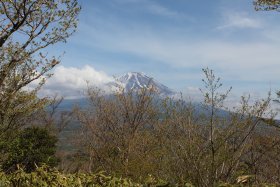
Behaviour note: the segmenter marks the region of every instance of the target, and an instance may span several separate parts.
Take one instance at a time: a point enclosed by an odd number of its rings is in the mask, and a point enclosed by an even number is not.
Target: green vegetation
[[[20,167],[18,170],[11,174],[0,173],[0,186],[9,187],[58,187],[56,186],[63,187],[101,187],[105,186],[112,187],[119,187],[117,186],[126,187],[164,187],[175,186],[194,187],[189,183],[181,183],[173,185],[167,182],[160,180],[158,180],[150,175],[145,179],[143,183],[135,183],[129,179],[111,176],[106,174],[102,172],[95,174],[90,173],[85,173],[65,174],[60,172],[54,168],[50,168],[46,166],[41,166],[31,173],[25,173]],[[240,187],[245,186],[242,184],[231,185],[226,183],[220,183],[215,186],[220,187]],[[250,181],[251,176],[243,176],[240,180],[246,181]],[[269,187],[273,187],[277,185],[268,185],[263,184],[258,186]],[[251,183],[247,183],[248,185]]]
[[[255,0],[254,2],[255,8],[256,10],[260,10],[271,11],[271,10],[276,11],[280,11],[280,1],[278,0]]]
[[[37,168],[35,172],[30,173],[26,173],[21,169],[20,169],[13,173],[9,175],[3,174],[5,173],[0,173],[0,186],[23,187],[39,187],[37,186],[46,187],[58,187],[56,186],[64,187],[73,186],[77,187],[90,186],[141,186],[127,179],[123,179],[110,176],[107,176],[102,173],[96,174],[84,174],[80,173],[72,174],[64,174],[59,172],[58,170],[43,166],[44,167]]]
[[[4,171],[8,172],[12,172],[16,170],[17,166],[23,167],[25,171],[30,172],[35,170],[36,166],[40,166],[42,163],[46,164],[50,166],[56,166],[58,162],[57,158],[55,157],[56,147],[57,138],[55,136],[51,136],[47,130],[36,127],[31,128],[27,128],[20,132],[17,136],[7,147],[8,157],[2,167]]]
[[[49,98],[37,98],[37,92],[44,83],[47,78],[51,76],[50,72],[59,62],[59,58],[55,57],[48,57],[46,49],[50,46],[60,42],[66,42],[68,38],[75,32],[77,25],[77,17],[80,11],[80,7],[76,0],[22,0],[18,1],[0,0],[0,93],[0,165],[6,164],[10,154],[7,150],[7,146],[13,141],[21,130],[35,122],[34,114],[45,108],[48,103]],[[30,83],[34,83],[32,87]],[[37,86],[35,83],[37,80]]]
[[[172,185],[166,182],[160,180],[156,180],[153,176],[148,176],[142,184],[133,182],[129,179],[115,177],[113,176],[107,175],[102,172],[95,174],[78,173],[72,174],[64,174],[55,169],[44,166],[43,167],[37,168],[35,172],[30,173],[26,173],[20,168],[15,172],[11,174],[7,175],[3,173],[0,173],[0,186],[15,187],[35,187],[39,186],[46,187],[58,187],[56,186],[65,187],[72,186],[79,187],[110,186],[115,187],[113,186],[132,187],[143,187],[148,186],[152,187],[177,186],[193,187],[194,186],[188,183]],[[216,185],[222,187],[229,186],[227,187],[239,186],[243,185],[231,185],[224,183]],[[262,185],[265,186],[270,186],[268,185]]]

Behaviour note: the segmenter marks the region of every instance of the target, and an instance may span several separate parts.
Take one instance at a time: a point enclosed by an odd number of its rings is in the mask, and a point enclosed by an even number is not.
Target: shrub
[[[9,172],[13,171],[17,168],[17,164],[23,167],[25,171],[30,172],[35,170],[36,166],[42,165],[43,162],[48,165],[53,166],[57,165],[58,160],[55,156],[57,138],[49,134],[49,132],[45,129],[40,128],[36,127],[30,127],[32,128],[27,128],[21,131],[18,135],[8,146],[8,156],[7,160],[3,165],[4,171]]]

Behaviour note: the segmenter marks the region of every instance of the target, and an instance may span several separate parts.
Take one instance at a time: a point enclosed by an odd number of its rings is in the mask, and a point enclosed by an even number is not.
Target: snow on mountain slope
[[[124,91],[135,90],[135,91],[139,90],[143,88],[153,88],[158,92],[160,96],[162,96],[167,97],[165,96],[172,97],[173,97],[179,94],[170,89],[166,86],[162,84],[150,77],[149,77],[143,73],[135,72],[130,72],[116,78],[115,81],[110,82],[106,85],[109,86],[111,90],[116,90],[121,87],[122,89],[123,87]]]

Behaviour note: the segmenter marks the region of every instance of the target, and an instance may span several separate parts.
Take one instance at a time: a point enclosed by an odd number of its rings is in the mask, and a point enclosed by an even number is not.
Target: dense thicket
[[[121,90],[111,97],[105,96],[100,90],[88,89],[88,108],[79,108],[75,112],[83,130],[74,137],[77,151],[70,160],[64,159],[62,169],[69,172],[80,170],[88,173],[103,171],[119,176],[128,177],[138,182],[142,182],[148,174],[173,184],[190,182],[196,186],[214,186],[222,182],[234,184],[241,180],[255,184],[268,183],[280,184],[278,156],[280,149],[279,127],[273,119],[274,115],[269,109],[270,97],[249,105],[249,98],[242,97],[240,106],[230,111],[224,107],[223,103],[230,90],[223,93],[218,92],[222,85],[219,78],[215,77],[213,70],[205,69],[204,71],[206,78],[204,79],[205,87],[202,91],[206,101],[201,106],[181,100],[166,99],[162,100],[157,97],[156,92],[151,89],[145,89],[136,92],[132,90],[128,93]]]
[[[55,156],[57,139],[56,136],[51,136],[48,130],[36,127],[28,128],[23,130],[7,145],[6,150],[9,154],[2,167],[4,171],[10,173],[15,171],[18,167],[22,167],[24,171],[28,172],[35,171],[36,167],[41,165],[46,164],[50,166],[57,166],[58,160]]]

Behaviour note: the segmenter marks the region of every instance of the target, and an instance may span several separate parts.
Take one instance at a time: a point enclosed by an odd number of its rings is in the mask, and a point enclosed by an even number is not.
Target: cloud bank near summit
[[[54,69],[53,76],[47,80],[45,85],[42,88],[39,93],[39,95],[44,96],[52,96],[57,95],[62,96],[66,98],[75,98],[83,96],[83,92],[87,89],[88,86],[93,86],[102,88],[106,83],[113,80],[113,78],[102,71],[97,70],[91,66],[86,65],[86,66],[80,68],[72,67],[59,66]]]

